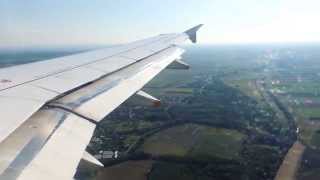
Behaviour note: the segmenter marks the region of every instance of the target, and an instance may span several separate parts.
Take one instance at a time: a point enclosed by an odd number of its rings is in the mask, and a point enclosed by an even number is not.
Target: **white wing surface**
[[[79,162],[84,155],[91,161],[95,161],[84,151],[92,136],[97,123],[131,96],[140,91],[142,87],[165,68],[176,60],[183,66],[187,66],[179,60],[184,50],[177,46],[187,40],[196,41],[196,32],[202,26],[200,25],[182,33],[160,35],[155,37],[111,48],[104,49],[33,63],[0,69],[0,179],[7,180],[48,180],[52,179],[69,180],[73,178]]]

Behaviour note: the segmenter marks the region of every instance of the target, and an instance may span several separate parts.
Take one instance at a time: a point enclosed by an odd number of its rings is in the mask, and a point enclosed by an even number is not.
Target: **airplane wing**
[[[169,65],[176,68],[182,68],[188,66],[179,60],[184,51],[178,45],[188,40],[196,43],[196,32],[203,25],[199,25],[182,33],[166,34],[127,44],[44,61],[0,69],[0,179],[7,180],[58,180],[72,180],[79,162],[83,158],[92,162],[99,163],[89,154],[85,150],[92,136],[96,126],[102,119],[127,99],[135,94],[157,101],[153,97],[139,90],[161,71]]]

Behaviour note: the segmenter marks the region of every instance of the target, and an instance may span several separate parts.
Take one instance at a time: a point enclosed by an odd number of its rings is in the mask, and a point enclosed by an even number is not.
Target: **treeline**
[[[296,141],[297,137],[296,128],[297,130],[297,125],[296,125],[294,117],[285,106],[274,94],[269,91],[267,91],[268,94],[273,100],[277,106],[282,112],[286,118],[288,122],[289,130],[287,135],[291,141],[292,142],[287,142],[291,145]]]
[[[105,167],[111,166],[125,162],[130,160],[134,161],[143,160],[151,160],[168,162],[175,163],[187,164],[206,165],[212,163],[212,164],[227,165],[233,164],[237,165],[241,165],[240,161],[234,160],[224,159],[216,157],[206,156],[195,157],[185,156],[164,155],[155,155],[141,151],[137,151],[130,154],[127,154],[117,159],[109,159],[101,160]]]
[[[250,150],[246,152],[245,159],[222,159],[217,157],[201,156],[196,157],[184,156],[183,157],[170,155],[162,156],[157,156],[139,151],[127,155],[115,160],[102,161],[105,167],[112,166],[116,164],[123,163],[128,161],[151,160],[155,161],[152,170],[153,171],[161,167],[157,167],[157,164],[165,162],[169,167],[171,163],[172,164],[179,164],[192,170],[191,174],[206,176],[211,178],[226,179],[231,180],[236,178],[241,180],[242,179],[272,179],[274,176],[277,168],[280,161],[278,156],[278,154],[270,152],[263,150]],[[260,153],[264,153],[262,157]]]

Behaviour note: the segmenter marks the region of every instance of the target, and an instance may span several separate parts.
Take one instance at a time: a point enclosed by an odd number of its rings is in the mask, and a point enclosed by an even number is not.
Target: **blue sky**
[[[29,46],[88,45],[99,45],[123,43],[163,33],[182,31],[194,25],[201,23],[205,24],[199,35],[200,43],[239,43],[284,42],[320,42],[320,10],[320,1],[316,0],[202,0],[24,0],[0,0],[0,47]]]

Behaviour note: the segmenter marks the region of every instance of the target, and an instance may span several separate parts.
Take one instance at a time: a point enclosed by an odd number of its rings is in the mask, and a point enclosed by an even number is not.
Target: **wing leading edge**
[[[127,99],[136,93],[147,83],[165,68],[180,58],[184,50],[177,46],[187,40],[196,41],[196,33],[202,24],[181,33],[162,35],[116,47],[64,57],[38,63],[33,63],[0,70],[0,96],[0,106],[2,119],[0,123],[0,179],[14,180],[61,179],[72,179],[79,163],[92,136],[97,123]],[[17,109],[22,109],[18,114]]]

